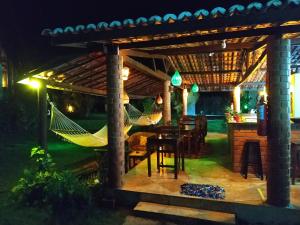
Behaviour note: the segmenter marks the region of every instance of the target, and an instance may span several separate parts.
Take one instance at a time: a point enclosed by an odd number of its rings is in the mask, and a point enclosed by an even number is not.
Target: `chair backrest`
[[[140,138],[141,136],[148,137],[155,135],[155,133],[151,132],[135,132],[137,133],[133,133],[126,141],[128,142],[129,147],[131,147],[135,145],[139,145],[140,141]]]
[[[178,125],[181,129],[182,128],[186,125],[195,125],[195,118],[197,117],[193,116],[185,116],[187,115],[183,116],[178,120]]]
[[[157,135],[168,136],[179,136],[179,127],[175,126],[160,126],[156,128],[156,131]]]
[[[199,115],[201,116],[197,116],[195,120],[195,131],[197,132],[201,132],[205,137],[207,134],[207,117],[204,115]]]

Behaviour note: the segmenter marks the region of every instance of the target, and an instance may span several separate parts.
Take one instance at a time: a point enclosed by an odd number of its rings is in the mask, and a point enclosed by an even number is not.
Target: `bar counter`
[[[244,145],[247,140],[259,140],[260,144],[261,157],[262,157],[263,172],[266,173],[268,164],[267,155],[267,136],[257,136],[257,122],[228,122],[228,139],[229,149],[231,153],[232,161],[232,170],[235,172],[240,172],[242,163],[242,154],[244,149]],[[291,126],[292,132],[291,141],[300,141],[300,123],[292,123]],[[250,171],[251,173],[251,168]]]

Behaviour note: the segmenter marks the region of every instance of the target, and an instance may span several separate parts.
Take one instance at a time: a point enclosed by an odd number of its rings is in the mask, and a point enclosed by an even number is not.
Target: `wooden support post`
[[[38,145],[42,148],[47,152],[48,148],[47,141],[48,125],[47,118],[47,89],[45,83],[42,81],[40,81],[40,85],[38,89]]]
[[[268,162],[269,160],[267,179],[267,200],[269,204],[281,207],[287,207],[290,203],[290,140],[291,136],[290,113],[290,102],[289,79],[290,73],[291,47],[290,40],[282,39],[281,37],[273,36],[267,46],[267,74],[268,112]]]
[[[163,115],[164,125],[170,125],[171,123],[171,94],[169,90],[170,86],[170,82],[171,81],[167,80],[165,82],[164,80],[164,85],[163,102],[164,106],[163,111]]]
[[[188,96],[188,92],[186,88],[184,88],[182,92],[182,97],[183,107],[182,114],[183,116],[187,115],[187,106]]]
[[[109,172],[108,177],[109,187],[112,189],[116,189],[122,187],[122,177],[125,173],[124,168],[125,151],[124,138],[124,119],[123,96],[123,82],[121,73],[123,64],[121,56],[119,56],[119,47],[112,45],[107,47],[107,99],[108,137],[109,164]]]

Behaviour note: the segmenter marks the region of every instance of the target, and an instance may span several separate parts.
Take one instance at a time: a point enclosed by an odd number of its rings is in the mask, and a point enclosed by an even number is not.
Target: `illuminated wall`
[[[291,88],[290,86],[291,94],[291,100],[292,98],[291,105],[291,116],[293,117],[300,118],[300,73],[295,73],[297,74],[292,74],[291,79]]]
[[[196,104],[199,97],[199,93],[197,93],[189,92],[187,102],[187,115],[196,115]]]

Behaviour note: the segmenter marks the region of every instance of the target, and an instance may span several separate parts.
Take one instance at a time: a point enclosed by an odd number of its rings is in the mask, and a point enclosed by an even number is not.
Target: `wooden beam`
[[[195,43],[207,41],[213,41],[227,39],[246,37],[266,35],[271,35],[275,34],[277,35],[287,33],[293,33],[300,32],[300,25],[290,25],[288,26],[270,27],[235,31],[229,32],[231,31],[217,33],[213,33],[205,35],[189,36],[181,37],[173,37],[171,38],[154,40],[120,44],[120,48],[126,49],[135,48],[142,48],[157,47],[162,46],[177,45],[191,43]]]
[[[147,53],[152,54],[169,55],[167,56],[174,55],[178,55],[195,54],[199,54],[217,52],[226,52],[239,51],[243,49],[252,49],[258,44],[255,42],[249,42],[245,43],[228,43],[226,49],[222,48],[221,44],[207,45],[191,47],[177,48],[170,48],[154,50],[148,50]]]
[[[165,59],[166,57],[166,56],[155,54],[151,54],[153,53],[149,54],[148,52],[140,50],[126,49],[122,49],[124,50],[120,50],[120,54],[123,56],[130,56],[137,57],[148,58],[152,58]]]
[[[199,88],[210,87],[220,86],[220,85],[219,83],[198,83]],[[234,86],[238,85],[238,83],[236,82],[227,82],[229,83],[225,83],[221,84],[222,87],[223,86],[229,86],[227,85],[231,86],[233,85]],[[186,85],[190,85],[194,83],[184,82],[182,86]]]
[[[234,73],[239,73],[242,71],[240,70],[223,70],[219,71],[194,71],[180,72],[181,75],[201,75],[199,76],[206,74],[219,74]]]
[[[259,57],[257,61],[248,68],[248,69],[243,76],[242,80],[237,84],[240,85],[244,83],[248,77],[249,77],[258,69],[261,64],[266,58],[267,54],[265,53],[267,53],[266,48]]]
[[[170,80],[170,77],[166,74],[161,71],[158,70],[156,71],[153,70],[139,62],[127,56],[124,56],[123,59],[125,63],[137,70],[141,72],[151,76],[157,79],[162,80]]]
[[[62,83],[57,82],[48,80],[45,80],[45,82],[47,86],[47,88],[60,90],[74,92],[78,92],[80,93],[93,95],[100,96],[105,96],[106,94],[106,90],[101,90],[95,89],[79,86],[66,84],[62,82]]]
[[[83,45],[81,43],[95,41],[105,41],[123,38],[127,38],[141,36],[139,37],[150,35],[150,36],[159,34],[180,33],[184,33],[196,31],[224,28],[246,26],[270,23],[283,23],[289,21],[295,21],[299,20],[299,7],[290,8],[292,7],[287,7],[279,10],[269,10],[263,13],[257,13],[248,15],[242,14],[242,15],[213,18],[209,18],[200,20],[185,22],[181,22],[179,21],[171,24],[167,24],[143,26],[139,26],[131,28],[116,29],[101,31],[76,34],[69,34],[59,35],[56,37],[52,37],[51,40],[54,45],[73,44]]]

